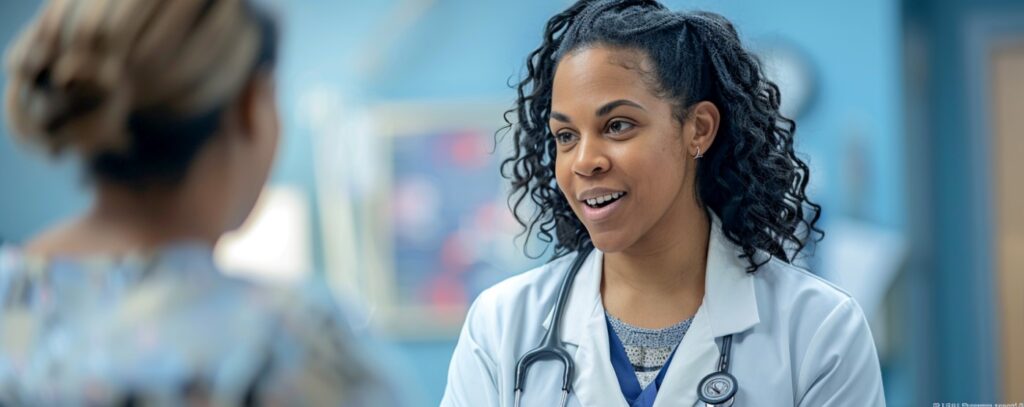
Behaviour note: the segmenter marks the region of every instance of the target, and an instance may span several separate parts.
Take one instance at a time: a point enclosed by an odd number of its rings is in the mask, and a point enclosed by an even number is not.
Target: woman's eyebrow
[[[646,111],[646,109],[641,105],[628,99],[620,99],[608,103],[598,108],[595,114],[598,117],[607,115],[616,108],[622,106],[631,106]],[[571,123],[571,118],[562,113],[554,111],[550,113],[551,118],[565,123]]]
[[[637,108],[646,111],[641,105],[635,102],[628,100],[624,99],[620,99],[608,103],[599,108],[594,114],[599,117],[604,116],[610,113],[611,111],[620,106],[629,106]]]
[[[552,118],[561,122],[567,123],[571,123],[571,117],[570,119],[567,115],[557,112],[552,112],[550,116]]]

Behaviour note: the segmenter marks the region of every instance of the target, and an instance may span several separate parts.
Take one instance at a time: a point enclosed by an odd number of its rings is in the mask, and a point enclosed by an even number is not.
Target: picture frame
[[[508,182],[500,176],[500,161],[511,151],[509,139],[500,137],[506,105],[494,102],[423,102],[384,103],[355,111],[349,133],[319,147],[323,170],[328,171],[319,187],[325,261],[329,279],[345,298],[356,298],[367,309],[368,324],[390,336],[404,338],[449,338],[457,335],[472,301],[484,289],[512,275],[539,265],[543,261],[529,258],[522,250],[521,228],[508,207]],[[338,166],[338,160],[349,162]]]

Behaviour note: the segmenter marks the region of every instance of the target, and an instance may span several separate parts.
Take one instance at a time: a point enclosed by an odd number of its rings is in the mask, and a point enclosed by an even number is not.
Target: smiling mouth
[[[606,206],[620,199],[627,194],[624,192],[617,192],[602,196],[585,200],[584,199],[584,203],[588,206],[592,208],[601,208]]]

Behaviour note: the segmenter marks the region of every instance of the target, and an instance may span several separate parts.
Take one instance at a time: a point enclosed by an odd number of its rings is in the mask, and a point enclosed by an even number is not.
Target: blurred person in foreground
[[[0,247],[0,405],[390,405],[381,383],[359,357],[342,313],[323,286],[275,288],[224,276],[212,260],[212,249],[223,233],[238,228],[251,212],[272,165],[280,133],[272,71],[276,60],[277,27],[265,11],[245,0],[51,0],[10,47],[6,59],[8,85],[5,100],[7,119],[22,141],[56,154],[68,151],[81,159],[96,193],[92,209],[41,234],[22,247]]]

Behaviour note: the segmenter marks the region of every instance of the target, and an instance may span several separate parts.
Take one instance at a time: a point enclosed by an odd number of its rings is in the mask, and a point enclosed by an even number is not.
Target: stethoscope
[[[572,357],[560,342],[560,324],[571,287],[582,265],[594,248],[589,245],[580,251],[561,283],[553,309],[553,314],[550,326],[538,347],[524,354],[517,362],[514,383],[515,398],[514,406],[519,407],[528,369],[535,361],[556,359],[563,364],[561,407],[565,407],[568,401],[575,365]],[[738,386],[736,378],[728,373],[732,340],[732,335],[728,335],[723,338],[719,361],[718,370],[705,376],[698,385],[698,398],[708,406],[732,406]]]

